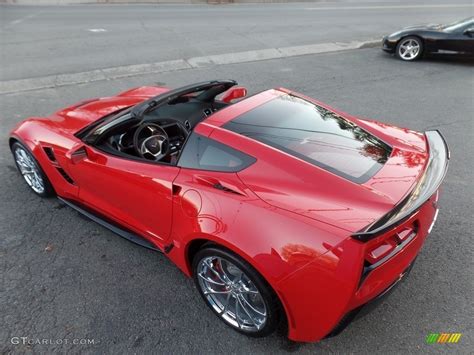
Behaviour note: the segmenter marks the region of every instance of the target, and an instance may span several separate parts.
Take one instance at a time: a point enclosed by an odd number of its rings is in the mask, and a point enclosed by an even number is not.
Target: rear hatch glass
[[[377,173],[382,167],[390,156],[392,148],[375,136],[333,112],[303,99],[292,95],[283,95],[241,115],[226,124],[224,128],[249,137],[352,181],[358,183],[364,183]]]

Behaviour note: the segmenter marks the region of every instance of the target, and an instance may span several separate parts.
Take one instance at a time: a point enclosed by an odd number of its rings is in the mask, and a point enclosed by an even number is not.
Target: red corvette
[[[188,276],[193,277],[203,299],[216,315],[232,328],[251,336],[266,336],[281,325],[287,327],[289,338],[296,341],[316,341],[339,332],[361,311],[392,289],[410,269],[436,219],[438,210],[438,191],[447,170],[449,153],[446,143],[438,131],[417,132],[359,118],[340,112],[312,99],[285,89],[268,90],[247,98],[245,89],[231,79],[200,83],[173,90],[163,87],[139,87],[115,96],[84,101],[45,117],[33,117],[21,123],[12,131],[9,143],[18,169],[31,189],[40,196],[56,196],[66,204],[127,239],[164,253]]]

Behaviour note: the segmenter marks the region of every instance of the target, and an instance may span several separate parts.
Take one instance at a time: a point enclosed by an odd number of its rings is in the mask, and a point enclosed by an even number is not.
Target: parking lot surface
[[[387,353],[444,352],[467,353],[473,348],[473,263],[472,230],[473,113],[474,109],[472,64],[463,60],[431,59],[414,63],[403,63],[377,49],[362,49],[339,53],[323,54],[140,76],[0,96],[1,143],[0,158],[0,264],[1,276],[0,299],[0,352],[15,352],[31,350],[37,352],[64,351],[95,353],[286,353]],[[423,249],[410,276],[372,313],[352,324],[339,336],[313,344],[290,343],[281,333],[262,339],[247,338],[226,327],[202,302],[193,284],[164,256],[134,245],[81,216],[55,199],[41,199],[30,192],[15,169],[7,144],[8,131],[26,116],[41,116],[85,98],[112,95],[131,87],[156,84],[174,87],[211,78],[232,78],[248,88],[250,93],[273,87],[283,86],[306,94],[352,114],[419,130],[440,129],[448,141],[452,156],[450,168],[443,188],[438,221]],[[458,332],[464,334],[458,344],[425,344],[425,336],[435,332]],[[12,344],[13,337],[50,340],[50,344]],[[73,339],[88,340],[88,344],[72,344]],[[69,339],[68,343],[57,343],[57,339]]]

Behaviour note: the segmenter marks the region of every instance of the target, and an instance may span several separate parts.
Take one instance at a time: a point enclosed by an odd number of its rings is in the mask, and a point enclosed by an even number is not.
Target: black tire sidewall
[[[215,315],[231,328],[243,334],[253,337],[264,337],[274,332],[278,327],[280,323],[282,310],[276,294],[264,279],[250,264],[234,253],[216,245],[205,247],[197,252],[193,259],[192,266],[194,282],[202,298]],[[267,319],[263,328],[255,332],[251,332],[240,329],[230,325],[225,320],[220,317],[209,303],[204,294],[199,283],[197,273],[197,268],[200,260],[209,256],[217,256],[229,261],[241,269],[250,279],[258,289],[264,301],[267,312]]]
[[[415,36],[408,36],[403,38],[397,43],[397,44],[395,53],[398,58],[403,61],[408,62],[412,62],[420,59],[423,55],[424,50],[424,46],[422,41],[419,37]],[[399,53],[399,48],[404,41],[409,40],[409,39],[416,40],[420,47],[420,50],[416,57],[412,59],[408,60],[401,57]]]
[[[22,149],[26,151],[30,156],[34,163],[37,167],[43,181],[44,186],[44,190],[41,194],[35,191],[27,184],[31,191],[39,196],[44,197],[50,197],[55,195],[54,189],[47,176],[35,157],[31,150],[23,144],[17,141],[11,145],[11,150],[15,164],[21,175],[20,168],[16,160],[15,151],[17,147]]]

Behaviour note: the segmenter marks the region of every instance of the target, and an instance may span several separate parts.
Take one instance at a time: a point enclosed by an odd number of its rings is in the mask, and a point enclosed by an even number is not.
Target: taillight
[[[408,243],[416,234],[417,230],[417,221],[416,221],[407,226],[404,226],[395,232],[390,234],[384,238],[383,237],[375,240],[367,246],[365,257],[366,261],[366,264],[372,265],[377,263],[393,252],[398,248],[402,248],[404,246],[404,242]]]
[[[387,255],[393,250],[396,248],[396,244],[391,240],[386,240],[388,241],[385,241],[381,244],[376,246],[370,250],[366,253],[366,260],[370,263],[368,264],[373,264]]]

